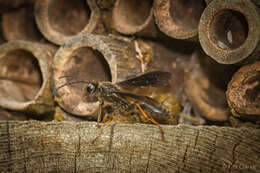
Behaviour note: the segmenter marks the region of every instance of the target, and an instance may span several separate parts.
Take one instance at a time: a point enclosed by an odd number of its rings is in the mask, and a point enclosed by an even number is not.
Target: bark
[[[34,121],[12,122],[4,121],[0,123],[0,172],[8,173],[9,172],[157,172],[259,172],[260,159],[260,130],[249,128],[237,128],[206,126],[191,126],[187,125],[169,126],[162,126],[165,133],[165,140],[162,142],[160,131],[156,126],[137,124],[133,125],[127,124],[105,124],[103,134],[98,138],[94,144],[92,142],[98,132],[96,123],[86,122],[82,123],[62,122],[44,122]]]

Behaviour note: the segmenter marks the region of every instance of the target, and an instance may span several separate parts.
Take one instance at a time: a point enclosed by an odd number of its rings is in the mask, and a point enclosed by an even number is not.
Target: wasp
[[[142,88],[151,86],[152,87],[164,87],[169,86],[169,80],[171,77],[171,73],[162,71],[151,71],[135,77],[127,79],[123,81],[114,84],[110,82],[100,82],[76,81],[68,82],[57,88],[57,90],[65,86],[80,83],[86,83],[86,87],[85,89],[86,95],[93,96],[97,98],[99,102],[97,122],[98,128],[100,122],[104,122],[106,118],[102,112],[107,104],[104,103],[110,104],[113,110],[117,110],[120,114],[124,114],[132,110],[139,110],[141,114],[146,119],[150,121],[154,124],[158,126],[163,135],[162,127],[157,123],[162,120],[171,118],[169,111],[162,106],[159,102],[154,99],[150,97],[145,95],[132,93],[124,90],[124,87],[132,86],[135,87],[140,87]]]

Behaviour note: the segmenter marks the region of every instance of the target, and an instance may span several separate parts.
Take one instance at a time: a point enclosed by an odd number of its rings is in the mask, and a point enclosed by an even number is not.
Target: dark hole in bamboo
[[[28,4],[21,7],[15,10],[9,12],[2,15],[2,25],[4,36],[8,41],[13,40],[25,40],[38,41],[42,39],[42,36],[39,31],[37,27],[34,19],[33,10],[33,6],[32,4]]]
[[[40,68],[37,60],[29,51],[21,50],[15,50],[8,52],[5,56],[0,59],[0,95],[6,99],[15,102],[25,102],[33,100],[39,91],[42,85],[43,81]]]
[[[48,11],[49,10],[48,16],[49,15],[50,24],[54,29],[63,34],[69,36],[74,35],[78,33],[82,30],[84,29],[88,22],[90,17],[90,10],[85,0],[78,0],[74,1],[66,0],[54,0],[50,3]]]
[[[170,14],[174,22],[177,26],[186,30],[192,29],[196,29],[198,26],[201,14],[202,14],[206,6],[206,3],[202,0],[195,0],[197,1],[191,0],[184,0],[186,1],[180,0],[175,0],[170,2],[171,3],[170,8]]]
[[[83,47],[78,49],[77,49],[71,53],[70,58],[68,62],[68,66],[72,67],[67,71],[65,75],[72,76],[74,76],[72,78],[68,78],[68,81],[75,81],[79,80],[90,81],[111,81],[111,74],[109,66],[102,54],[100,52],[89,47]],[[78,84],[80,85],[76,85],[70,86],[75,89],[76,92],[82,91],[82,86],[84,86],[87,84]]]
[[[126,25],[137,26],[141,25],[146,21],[150,14],[150,12],[152,8],[153,1],[151,0],[120,0],[118,7],[118,13],[120,17],[117,19],[122,23]]]
[[[244,43],[247,38],[248,34],[248,24],[246,19],[240,12],[232,10],[227,9],[218,13],[214,18],[211,24],[210,29],[210,35],[211,39],[218,47],[222,49],[229,50],[235,49],[239,47]]]

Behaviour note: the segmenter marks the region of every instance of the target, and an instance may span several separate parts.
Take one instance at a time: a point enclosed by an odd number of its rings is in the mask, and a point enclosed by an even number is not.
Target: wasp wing
[[[136,101],[140,103],[141,102],[148,102],[146,103],[151,104],[156,105],[160,103],[155,100],[147,96],[143,95],[135,94],[131,93],[118,90],[117,90],[112,93],[114,93],[122,97],[126,97],[127,99],[127,97],[131,98]]]
[[[169,80],[171,77],[171,73],[163,71],[151,71],[153,72],[148,72],[136,77],[125,80],[117,83],[117,85],[122,86],[141,86],[139,87],[145,86],[143,87],[147,86],[160,87],[164,87],[169,85]]]
[[[127,97],[131,98],[142,107],[142,108],[147,110],[151,112],[158,113],[160,114],[165,112],[165,111],[160,105],[160,103],[153,99],[147,96],[143,95],[136,94],[120,91],[118,90],[114,92],[116,94],[122,97],[128,98]]]

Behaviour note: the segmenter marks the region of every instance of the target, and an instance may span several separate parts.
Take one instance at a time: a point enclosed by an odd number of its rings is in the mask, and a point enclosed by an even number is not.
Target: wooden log
[[[75,1],[69,0],[63,0],[62,2],[59,0],[42,0],[36,2],[35,7],[35,16],[36,22],[42,34],[50,41],[58,45],[62,45],[67,39],[80,33],[103,33],[103,27],[101,21],[101,16],[100,11],[95,1],[91,0],[79,0]]]
[[[4,108],[13,110],[26,111],[41,114],[52,111],[54,107],[53,106],[53,99],[52,94],[50,89],[51,81],[51,70],[50,66],[53,56],[55,52],[55,48],[46,45],[33,42],[25,41],[10,41],[0,46],[0,53],[1,51],[0,60],[0,81],[1,85],[0,94],[0,106]]]
[[[229,112],[228,105],[226,100],[225,95],[226,86],[237,68],[230,65],[225,65],[217,63],[209,57],[201,50],[196,50],[192,56],[189,64],[187,67],[185,81],[185,93],[187,94],[188,98],[198,113],[202,115],[205,118],[212,121],[226,121],[231,113]]]
[[[243,0],[226,0],[224,4],[222,0],[215,0],[210,3],[202,14],[199,26],[199,39],[202,47],[206,54],[213,58],[215,60],[220,63],[226,64],[243,63],[247,63],[259,58],[259,54],[260,26],[260,18],[259,14],[260,10],[257,6],[257,1]]]
[[[92,142],[98,131],[96,123],[86,122],[82,123],[62,122],[51,122],[26,121],[22,122],[0,122],[0,171],[5,173],[14,172],[97,172],[147,172],[151,173],[166,172],[250,172],[259,172],[260,159],[260,130],[251,128],[236,128],[209,126],[191,126],[187,125],[169,126],[162,126],[165,133],[165,141],[162,141],[159,129],[155,125],[129,124],[105,124],[103,133],[93,144]]]
[[[253,119],[249,116],[254,117],[254,115],[258,115],[256,119],[256,120],[260,121],[259,114],[260,116],[260,61],[259,61],[252,64],[244,66],[237,71],[232,78],[233,79],[229,82],[226,94],[227,100],[230,107],[234,116],[241,116],[248,117],[249,119]]]
[[[153,1],[151,0],[117,0],[114,6],[112,13],[112,20],[111,24],[113,28],[120,33],[129,35],[136,34],[143,36],[152,37],[156,37],[158,34],[158,30],[155,25],[153,18]]]
[[[155,0],[154,3],[154,14],[156,23],[161,31],[165,33],[167,35],[173,38],[187,40],[196,40],[198,33],[198,26],[201,14],[202,14],[204,9],[206,6],[206,2],[203,0],[193,1],[191,0],[187,1],[177,0],[173,1],[167,0]]]
[[[34,15],[33,4],[29,4],[21,7],[12,11],[7,12],[3,14],[2,15],[2,23],[1,23],[3,31],[3,35],[4,37],[7,41],[16,40],[38,41],[44,40],[43,36],[41,34],[38,29],[34,20]]]

